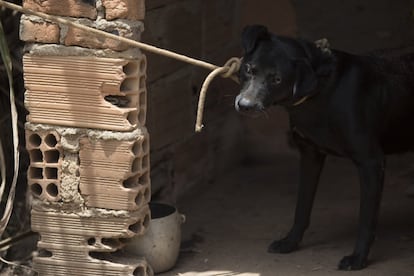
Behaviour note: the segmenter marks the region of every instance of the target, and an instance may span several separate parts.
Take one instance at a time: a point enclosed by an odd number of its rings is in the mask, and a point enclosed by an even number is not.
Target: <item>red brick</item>
[[[145,16],[145,0],[102,0],[102,3],[105,8],[105,18],[109,20],[118,19],[143,20]]]
[[[108,48],[117,51],[123,51],[129,48],[128,45],[119,41],[90,33],[90,32],[71,27],[69,27],[64,40],[64,44],[68,46],[79,46],[87,48],[98,49],[103,49]]]
[[[20,39],[24,41],[30,42],[51,43],[59,43],[60,29],[58,25],[53,23],[44,22],[31,20],[23,15],[20,24]]]
[[[119,41],[115,39],[108,38],[98,35],[93,34],[88,31],[84,31],[77,28],[68,27],[65,37],[63,39],[65,45],[70,46],[79,46],[87,48],[98,49],[111,49],[115,51],[122,51],[126,50],[131,47],[127,44]],[[141,37],[141,33],[143,29],[143,24],[138,22],[133,24],[123,24],[119,22],[109,21],[104,20],[97,23],[84,19],[77,22],[93,28],[97,28],[99,29],[116,35],[134,40],[139,41]]]
[[[68,0],[24,0],[23,3],[23,7],[36,11],[43,12],[48,14],[64,16],[75,17],[84,17],[92,19],[97,19],[97,12],[95,4],[95,1],[90,1]]]

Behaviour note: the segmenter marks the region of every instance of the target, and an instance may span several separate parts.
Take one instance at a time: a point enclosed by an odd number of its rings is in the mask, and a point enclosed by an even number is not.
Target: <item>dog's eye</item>
[[[275,75],[277,76],[274,76],[272,81],[273,83],[273,84],[277,85],[281,83],[282,81],[282,80],[281,76]]]

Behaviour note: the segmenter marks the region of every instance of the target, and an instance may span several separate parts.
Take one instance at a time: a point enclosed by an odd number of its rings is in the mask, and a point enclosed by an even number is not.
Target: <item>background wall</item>
[[[166,58],[148,54],[148,94],[149,112],[147,118],[151,141],[152,186],[155,199],[160,198],[167,201],[174,201],[177,196],[196,184],[209,184],[224,170],[237,164],[242,157],[241,136],[242,127],[238,115],[233,111],[232,104],[237,85],[228,80],[218,79],[212,83],[207,98],[203,133],[194,134],[195,117],[200,86],[208,71]],[[168,0],[147,1],[147,15],[145,23],[144,41],[219,65],[223,64],[230,57],[240,55],[238,48],[238,38],[240,26],[239,13],[240,5],[239,1],[230,1],[214,0],[210,1],[194,0],[173,1]]]
[[[300,36],[313,41],[323,37],[328,38],[332,47],[355,53],[361,53],[386,48],[394,48],[393,53],[411,52],[414,40],[414,0],[366,0],[320,0],[316,1],[296,0],[156,0],[147,2],[146,30],[143,35],[145,41],[220,65],[230,57],[243,55],[240,46],[240,32],[246,24],[264,24],[273,32],[285,35]],[[288,144],[286,134],[288,127],[288,119],[282,108],[271,108],[265,117],[254,119],[242,116],[234,112],[233,101],[238,91],[238,86],[228,80],[217,80],[209,90],[204,131],[200,134],[194,134],[195,111],[200,86],[207,71],[161,57],[148,55],[149,95],[149,107],[148,122],[152,146],[152,181],[155,198],[173,201],[196,185],[205,184],[211,185],[218,175],[247,160],[253,161],[262,160],[274,154],[292,154],[293,150]]]

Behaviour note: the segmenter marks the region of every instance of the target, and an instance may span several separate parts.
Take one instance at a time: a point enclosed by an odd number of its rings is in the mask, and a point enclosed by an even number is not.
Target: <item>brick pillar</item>
[[[29,112],[26,125],[26,141],[31,163],[28,172],[28,185],[33,196],[32,219],[32,229],[40,234],[37,253],[33,260],[33,268],[41,275],[153,275],[144,257],[123,256],[120,250],[127,239],[144,233],[150,220],[148,203],[150,199],[149,154],[149,136],[145,127],[146,113],[146,58],[140,51],[117,41],[100,37],[69,27],[48,22],[34,16],[23,15],[21,19],[20,38],[27,42],[23,61],[25,86],[25,104]],[[59,15],[82,24],[138,40],[143,30],[144,0],[50,0],[44,1],[26,0],[22,2],[26,8],[55,15]]]

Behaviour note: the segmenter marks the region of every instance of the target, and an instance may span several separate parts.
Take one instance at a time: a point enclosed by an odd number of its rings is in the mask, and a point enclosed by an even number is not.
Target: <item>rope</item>
[[[203,88],[200,92],[200,96],[198,105],[198,109],[196,131],[199,132],[202,128],[202,124],[201,122],[206,92],[210,83],[216,76],[220,75],[224,78],[230,78],[236,81],[238,80],[233,76],[239,69],[240,59],[236,58],[232,58],[228,61],[227,61],[223,67],[219,67],[213,64],[164,49],[141,42],[136,41],[123,37],[118,36],[113,34],[77,23],[60,17],[47,14],[40,12],[34,11],[6,1],[0,0],[0,5],[13,10],[26,14],[37,16],[58,24],[63,24],[101,36],[120,41],[134,47],[137,47],[145,51],[171,58],[187,63],[207,69],[212,71],[207,77],[203,84]]]
[[[235,78],[234,79],[234,74],[239,71],[241,60],[235,57],[230,59],[225,63],[223,67],[220,67],[214,70],[208,75],[204,81],[201,89],[198,103],[197,116],[195,130],[197,132],[201,132],[203,125],[202,123],[204,106],[205,103],[206,93],[211,82],[216,76],[220,75],[224,78],[231,78],[237,82],[239,81]]]

